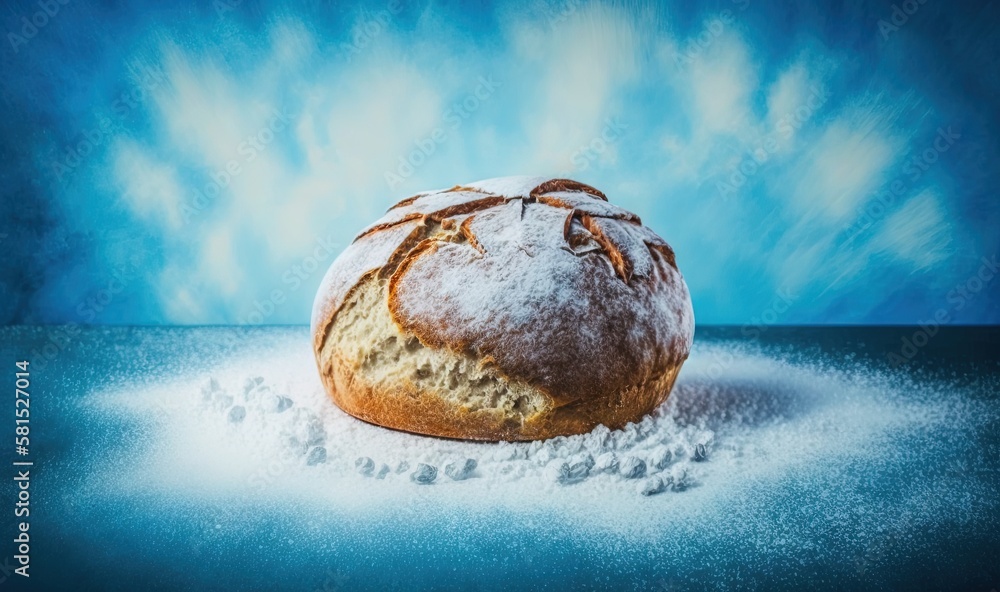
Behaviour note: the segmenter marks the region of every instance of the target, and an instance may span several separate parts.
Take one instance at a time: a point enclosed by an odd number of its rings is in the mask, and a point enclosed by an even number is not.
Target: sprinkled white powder
[[[922,386],[897,375],[883,374],[847,364],[836,366],[792,362],[780,355],[725,344],[696,347],[667,403],[640,422],[615,431],[600,427],[588,434],[526,443],[482,443],[446,440],[393,431],[361,422],[343,413],[328,400],[316,376],[311,350],[305,340],[286,338],[260,354],[231,361],[197,377],[108,391],[96,398],[99,414],[128,414],[131,421],[151,421],[151,446],[136,448],[104,486],[145,489],[171,495],[220,495],[249,500],[277,498],[366,511],[431,503],[482,510],[494,507],[516,512],[552,512],[582,528],[610,529],[652,536],[665,524],[697,523],[721,507],[738,507],[789,481],[824,481],[864,460],[864,467],[896,462],[910,454],[902,439],[913,433],[949,433],[953,425],[969,425],[979,414],[968,403],[958,404],[933,385]],[[947,513],[948,497],[939,491],[900,508],[926,521]],[[948,438],[941,436],[941,451],[921,450],[921,454],[947,456]],[[246,414],[239,422],[232,419],[232,409],[240,406]]]

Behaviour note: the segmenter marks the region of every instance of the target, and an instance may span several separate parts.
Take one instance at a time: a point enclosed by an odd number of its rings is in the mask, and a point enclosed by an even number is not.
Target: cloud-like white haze
[[[931,270],[946,261],[952,231],[935,180],[943,168],[909,185],[900,199],[856,237],[846,240],[875,196],[895,178],[918,132],[898,129],[898,115],[910,106],[872,89],[837,88],[836,79],[851,56],[811,44],[772,53],[744,19],[753,8],[734,3],[725,17],[710,12],[683,29],[667,7],[574,2],[560,9],[496,12],[496,33],[483,40],[429,7],[396,13],[377,9],[356,11],[344,33],[330,37],[290,10],[272,18],[265,34],[253,36],[234,19],[218,24],[222,37],[150,42],[130,56],[157,65],[166,77],[143,106],[147,128],[128,128],[117,134],[98,164],[135,220],[162,238],[163,259],[151,279],[165,323],[303,323],[323,271],[354,234],[394,202],[418,191],[507,174],[567,174],[601,188],[674,245],[702,322],[741,322],[768,304],[777,290],[787,288],[798,294],[804,319],[862,277],[874,257],[903,275]]]

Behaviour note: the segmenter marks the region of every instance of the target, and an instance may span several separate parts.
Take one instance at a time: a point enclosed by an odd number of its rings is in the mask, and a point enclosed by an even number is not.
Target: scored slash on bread
[[[371,235],[393,229],[410,222],[417,222],[411,233],[398,244],[380,267],[394,271],[398,264],[427,234],[434,223],[440,224],[447,230],[456,217],[463,217],[460,223],[461,233],[480,253],[485,251],[468,226],[474,213],[492,208],[514,200],[524,203],[538,202],[552,207],[570,210],[564,225],[564,235],[568,241],[573,220],[580,220],[610,259],[620,277],[627,282],[630,278],[635,266],[635,259],[643,260],[642,270],[646,269],[646,259],[636,247],[639,240],[646,247],[660,251],[676,269],[674,254],[668,244],[651,232],[640,233],[635,231],[631,234],[598,219],[607,218],[632,222],[642,230],[640,218],[632,213],[607,202],[607,197],[599,190],[575,181],[564,179],[552,179],[538,184],[525,196],[509,189],[504,194],[494,195],[484,188],[490,187],[487,181],[430,193],[421,193],[400,201],[389,209],[386,217],[361,231],[354,240],[353,245]],[[386,235],[386,244],[391,244],[396,235]],[[470,192],[485,194],[488,197],[470,196]],[[335,304],[330,316],[335,316],[339,306]],[[533,185],[534,179],[523,185]]]
[[[492,208],[514,200],[524,203],[538,202],[552,207],[570,210],[563,226],[563,235],[569,243],[573,222],[579,220],[600,246],[582,253],[604,251],[618,274],[626,283],[631,279],[637,260],[641,262],[639,277],[645,277],[648,272],[648,259],[637,246],[637,237],[646,248],[659,250],[676,270],[674,253],[667,243],[643,227],[638,216],[608,203],[606,195],[596,189],[573,180],[529,178],[518,187],[513,184],[495,186],[498,195],[488,190],[493,185],[490,180],[437,192],[426,192],[401,200],[387,211],[388,216],[361,231],[353,241],[352,246],[376,233],[388,231],[409,223],[417,222],[379,266],[379,257],[371,258],[375,266],[355,274],[355,285],[368,272],[378,269],[379,277],[389,277],[428,235],[433,223],[441,224],[446,230],[454,224],[454,217],[463,217],[459,225],[463,237],[479,252],[485,254],[485,250],[469,227],[474,213]],[[343,280],[335,291],[324,314],[329,315],[328,324],[332,323],[336,313],[353,284]],[[633,223],[646,232],[639,236],[617,228],[611,223],[602,223],[599,218],[610,218]],[[389,233],[379,237],[378,245],[392,245],[398,233]],[[469,192],[482,193],[488,197],[468,196]],[[532,186],[527,195],[523,195],[525,187]]]
[[[666,397],[690,348],[693,325],[690,299],[669,244],[643,225],[637,215],[610,203],[601,191],[573,180],[517,177],[483,181],[409,197],[390,208],[382,219],[363,230],[327,272],[315,303],[312,321],[315,351],[324,383],[339,406],[362,419],[400,429],[443,436],[485,439],[525,439],[585,431],[601,423],[617,428],[651,410]],[[353,347],[330,333],[372,315],[355,311],[358,299],[381,299],[384,292],[387,338],[447,352],[448,358],[417,349],[418,354],[456,367],[473,360],[480,370],[465,372],[453,393],[426,386],[426,372],[418,369],[413,380],[396,376],[384,364],[372,375],[370,359],[381,359],[374,346],[352,357],[344,352]],[[471,373],[495,390],[492,403],[481,403],[477,387],[464,384]],[[351,302],[351,318],[342,322],[337,316]],[[396,357],[409,364],[412,360],[405,351]],[[512,392],[522,393],[514,403]]]

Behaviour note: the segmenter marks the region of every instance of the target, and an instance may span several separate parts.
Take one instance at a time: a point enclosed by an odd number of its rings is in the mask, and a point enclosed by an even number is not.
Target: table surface
[[[13,437],[3,438],[5,459],[34,461],[31,471],[31,582],[36,589],[172,590],[599,589],[644,590],[719,589],[1000,589],[1000,331],[994,328],[818,327],[699,327],[694,349],[668,402],[650,418],[629,429],[520,445],[447,441],[384,430],[345,416],[323,396],[304,327],[89,328],[55,327],[1,327],[3,363],[13,384],[16,360],[30,360],[31,444],[27,457],[16,456]],[[594,470],[580,482],[560,483],[552,466],[606,453],[645,459],[649,476],[639,480]],[[677,486],[653,496],[638,491],[658,470],[651,459],[667,449],[670,459],[657,475]],[[421,486],[408,477],[420,462],[439,469],[435,483]],[[444,467],[472,458],[478,467],[466,480],[451,479]],[[4,477],[0,503],[14,504],[14,480]],[[19,518],[4,510],[3,539],[15,532]],[[370,457],[374,474],[360,474],[356,464]],[[0,543],[0,555],[14,555],[13,543]]]

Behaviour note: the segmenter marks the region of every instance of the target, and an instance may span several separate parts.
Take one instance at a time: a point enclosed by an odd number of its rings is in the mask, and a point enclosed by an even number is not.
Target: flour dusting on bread
[[[324,383],[337,405],[362,419],[399,429],[451,437],[481,439],[530,439],[588,431],[600,423],[614,428],[639,419],[665,399],[691,347],[693,320],[690,298],[670,247],[631,213],[610,203],[601,191],[572,180],[518,177],[469,183],[404,199],[361,233],[329,270],[315,302],[313,320],[314,348]]]

